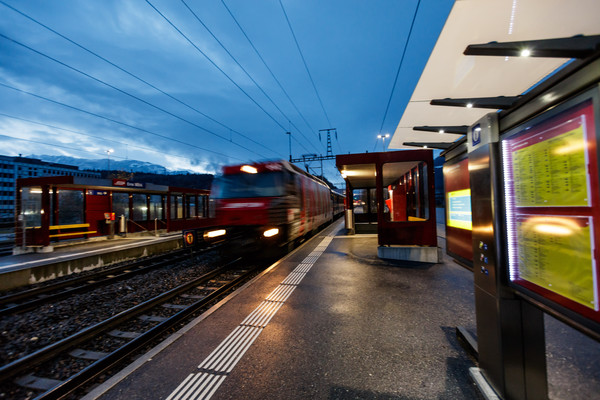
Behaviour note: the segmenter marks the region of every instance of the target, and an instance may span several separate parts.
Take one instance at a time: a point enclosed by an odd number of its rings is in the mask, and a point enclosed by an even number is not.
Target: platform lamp
[[[388,139],[390,135],[391,134],[387,133],[383,135],[382,134],[378,134],[377,137],[378,139],[382,139],[383,143],[383,148],[384,152],[386,151],[385,144],[385,140],[387,137]]]
[[[110,154],[114,152],[114,151],[111,147],[111,149],[106,150],[107,156],[108,171],[110,172]]]

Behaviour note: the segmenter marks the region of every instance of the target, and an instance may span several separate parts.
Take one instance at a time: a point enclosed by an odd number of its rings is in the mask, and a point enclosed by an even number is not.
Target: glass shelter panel
[[[150,195],[150,200],[149,219],[153,220],[156,219],[163,219],[163,207],[162,196],[160,195]]]
[[[197,216],[196,207],[196,195],[186,195],[186,207],[187,211],[186,216],[188,218],[192,218]]]
[[[112,196],[113,205],[113,209],[115,213],[116,217],[125,216],[126,219],[129,219],[129,194],[121,192],[114,192]]]
[[[387,163],[382,166],[383,181],[384,211],[384,220],[391,222],[424,221],[429,219],[429,200],[427,192],[428,185],[427,180],[427,164],[422,162],[421,163],[411,162],[396,162],[394,163]]]
[[[133,215],[132,219],[136,221],[143,221],[147,220],[148,211],[147,198],[147,194],[132,194],[133,206]]]
[[[58,189],[58,223],[61,225],[76,224],[80,224],[84,223],[84,192],[81,190],[72,190]]]
[[[23,187],[21,195],[21,208],[24,216],[26,227],[37,227],[41,226],[41,212],[42,208],[41,203],[42,195],[42,191],[41,187]]]

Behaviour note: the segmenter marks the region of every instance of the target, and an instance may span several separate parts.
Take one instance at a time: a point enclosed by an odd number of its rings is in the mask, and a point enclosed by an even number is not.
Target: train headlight
[[[226,234],[226,230],[224,229],[218,229],[220,230],[209,231],[204,233],[204,238],[210,239],[222,236]]]
[[[280,233],[278,228],[272,228],[267,230],[263,233],[263,236],[269,238],[267,237],[272,237]]]

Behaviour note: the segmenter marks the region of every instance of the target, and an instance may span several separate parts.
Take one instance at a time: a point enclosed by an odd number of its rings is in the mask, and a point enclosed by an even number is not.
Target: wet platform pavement
[[[192,325],[159,352],[142,358],[137,369],[126,372],[88,397],[106,399],[190,399],[194,398],[235,399],[479,399],[478,390],[469,378],[468,369],[476,364],[457,341],[455,326],[475,327],[472,272],[454,263],[410,265],[377,259],[377,235],[345,236],[340,224],[336,223],[261,276],[209,316]],[[256,309],[263,314],[251,318]]]

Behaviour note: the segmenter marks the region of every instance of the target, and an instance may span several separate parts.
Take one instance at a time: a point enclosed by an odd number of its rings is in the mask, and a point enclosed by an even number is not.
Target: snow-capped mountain
[[[193,173],[193,171],[185,170],[175,171],[169,170],[160,165],[150,163],[136,160],[114,160],[110,159],[110,170],[118,171],[137,172],[161,174],[182,174]],[[76,166],[80,169],[99,170],[107,170],[108,166],[108,159],[91,159],[77,158],[66,156],[40,155],[32,155],[27,157],[36,158],[47,162],[64,164]]]

